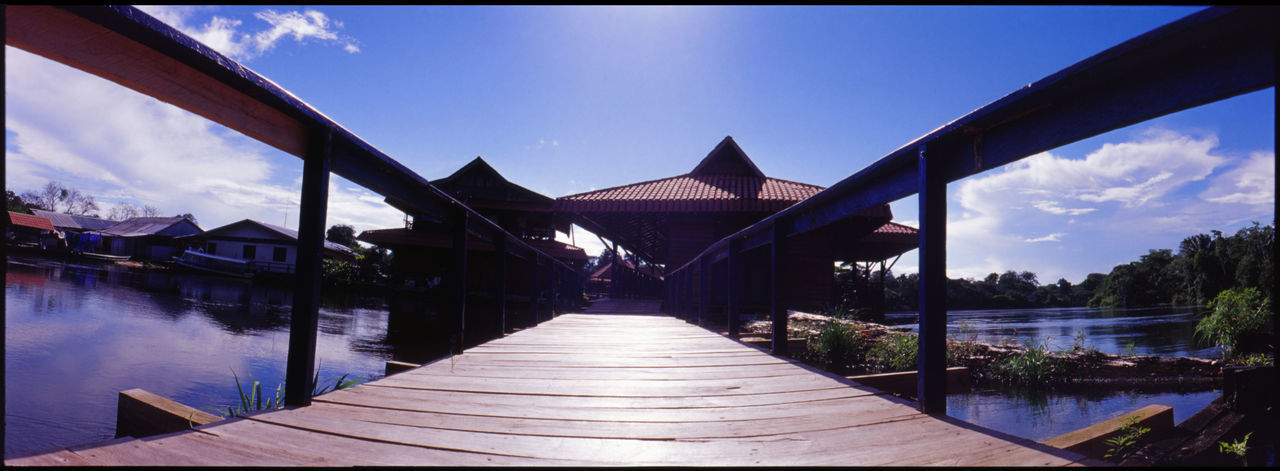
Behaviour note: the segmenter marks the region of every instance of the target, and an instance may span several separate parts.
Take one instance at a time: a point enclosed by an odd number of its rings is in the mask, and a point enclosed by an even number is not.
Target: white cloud
[[[1058,202],[1045,200],[1032,202],[1032,206],[1043,211],[1053,214],[1062,215],[1062,214],[1077,215],[1086,214],[1090,212],[1096,211],[1096,208],[1064,208],[1059,205]]]
[[[1199,196],[1203,199],[1215,203],[1235,203],[1253,205],[1269,205],[1275,202],[1275,152],[1254,152],[1247,161],[1236,168],[1214,179],[1209,188]]]
[[[223,54],[240,61],[249,61],[271,50],[284,38],[291,38],[296,42],[305,44],[309,40],[319,40],[325,42],[342,44],[345,51],[353,54],[361,51],[353,39],[338,34],[335,28],[341,28],[341,22],[333,21],[323,13],[315,10],[277,12],[273,10],[258,11],[254,16],[268,24],[269,28],[253,33],[239,31],[243,21],[213,15],[206,24],[195,26],[187,23],[201,8],[186,6],[139,6],[140,9]]]
[[[96,197],[103,215],[118,203],[156,206],[164,216],[192,212],[206,229],[247,218],[297,227],[301,161],[205,119],[107,81],[13,48],[6,48],[5,128],[10,138],[6,144],[6,187],[21,193],[52,179]],[[332,179],[328,224],[350,224],[361,230],[401,225],[402,214],[382,202],[382,198],[336,177]]]
[[[1060,238],[1067,234],[1063,233],[1053,233],[1046,236],[1041,237],[1037,238],[1030,238],[1024,239],[1024,242],[1030,243],[1045,242],[1060,242]]]

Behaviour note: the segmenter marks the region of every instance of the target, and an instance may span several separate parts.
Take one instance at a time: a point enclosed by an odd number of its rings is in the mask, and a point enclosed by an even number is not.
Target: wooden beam
[[[313,134],[309,145],[308,156],[304,161],[296,261],[295,286],[290,324],[289,347],[286,369],[286,404],[290,406],[305,406],[310,404],[312,389],[311,384],[315,371],[315,356],[324,236],[329,188],[330,152],[333,135],[326,129],[318,129]]]
[[[135,9],[124,7],[67,7],[6,5],[6,45],[10,45],[107,79],[216,122],[298,157],[306,157],[308,126],[303,121],[265,102],[263,93],[250,94],[255,80],[265,80],[218,53]],[[197,68],[198,62],[207,62],[209,66]],[[165,43],[172,43],[161,50],[156,47]],[[221,73],[209,74],[219,68]]]
[[[919,319],[917,395],[920,411],[931,414],[946,414],[946,379],[945,372],[946,324],[946,182],[944,178],[944,161],[932,159],[925,146],[921,146],[918,152],[919,184],[919,214],[921,226],[919,230],[919,256],[918,293]]]
[[[222,418],[141,389],[132,389],[119,392],[118,399],[116,433],[116,438],[128,436],[139,438],[181,431],[222,420]]]

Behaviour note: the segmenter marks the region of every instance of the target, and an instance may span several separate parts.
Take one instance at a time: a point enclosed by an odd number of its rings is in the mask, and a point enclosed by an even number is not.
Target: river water
[[[1200,317],[1200,307],[1160,307],[1131,309],[1059,308],[949,311],[947,315],[949,338],[990,343],[1044,344],[1050,350],[1068,350],[1078,342],[1083,346],[1111,354],[1141,355],[1175,357],[1221,358],[1218,349],[1195,340],[1194,328]],[[1185,420],[1222,394],[1220,389],[1204,386],[1147,388],[1141,391],[1096,388],[1086,391],[1073,390],[1069,392],[1035,391],[1006,388],[978,388],[967,393],[948,395],[947,415],[1033,440],[1042,440],[1123,415],[1151,404],[1173,407],[1175,424]],[[912,332],[916,331],[917,314],[910,313],[886,313],[886,324],[906,326]]]
[[[195,407],[233,406],[239,397],[231,372],[247,382],[251,376],[271,392],[283,380],[287,355],[291,294],[290,286],[197,275],[137,270],[110,263],[58,261],[10,256],[5,262],[5,457],[11,457],[112,438],[114,433],[117,392],[138,387]],[[326,293],[321,305],[317,352],[322,380],[342,375],[374,379],[382,376],[387,359],[421,363],[446,353],[427,304],[405,298]],[[1056,345],[1070,346],[1077,331],[1085,331],[1085,344],[1113,354],[1129,348],[1140,354],[1213,356],[1213,351],[1190,340],[1195,314],[1191,312],[1065,310],[959,311],[949,313],[954,335],[976,336],[980,341],[1053,337]],[[1221,394],[1215,390],[1186,391],[1058,393],[983,390],[948,396],[949,415],[1011,434],[1040,440],[1111,418],[1153,403],[1173,406],[1177,422],[1189,416]],[[890,322],[912,322],[915,314],[889,314]]]

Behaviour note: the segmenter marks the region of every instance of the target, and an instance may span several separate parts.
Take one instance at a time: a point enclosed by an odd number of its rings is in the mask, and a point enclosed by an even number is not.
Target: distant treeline
[[[1225,236],[1219,231],[1188,237],[1181,242],[1176,255],[1171,249],[1153,249],[1136,261],[1115,266],[1109,274],[1091,273],[1078,285],[1061,278],[1054,284],[1039,285],[1036,274],[1028,271],[1018,272],[992,273],[983,279],[948,279],[947,309],[995,309],[1051,307],[1144,307],[1164,305],[1204,305],[1225,289],[1254,287],[1270,298],[1274,289],[1273,250],[1275,230],[1273,225],[1261,226],[1255,221],[1253,226],[1242,229],[1232,236]],[[895,276],[890,273],[884,279],[886,311],[917,310],[917,274]]]

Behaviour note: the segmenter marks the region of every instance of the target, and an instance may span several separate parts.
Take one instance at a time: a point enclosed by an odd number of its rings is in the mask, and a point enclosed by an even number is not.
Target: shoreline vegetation
[[[1025,346],[1014,341],[997,344],[982,343],[962,335],[947,340],[947,367],[967,366],[975,385],[1025,386],[1058,388],[1087,387],[1135,388],[1159,386],[1199,386],[1220,385],[1223,367],[1263,360],[1270,364],[1270,356],[1254,354],[1225,360],[1213,359],[1108,354],[1086,346],[1084,336],[1078,334],[1070,347],[1053,349],[1046,340]],[[901,329],[876,323],[793,311],[788,318],[789,338],[805,338],[805,349],[792,355],[798,360],[830,372],[847,376],[916,370],[917,335]],[[772,323],[766,319],[745,323],[741,335],[744,340],[769,338]]]

